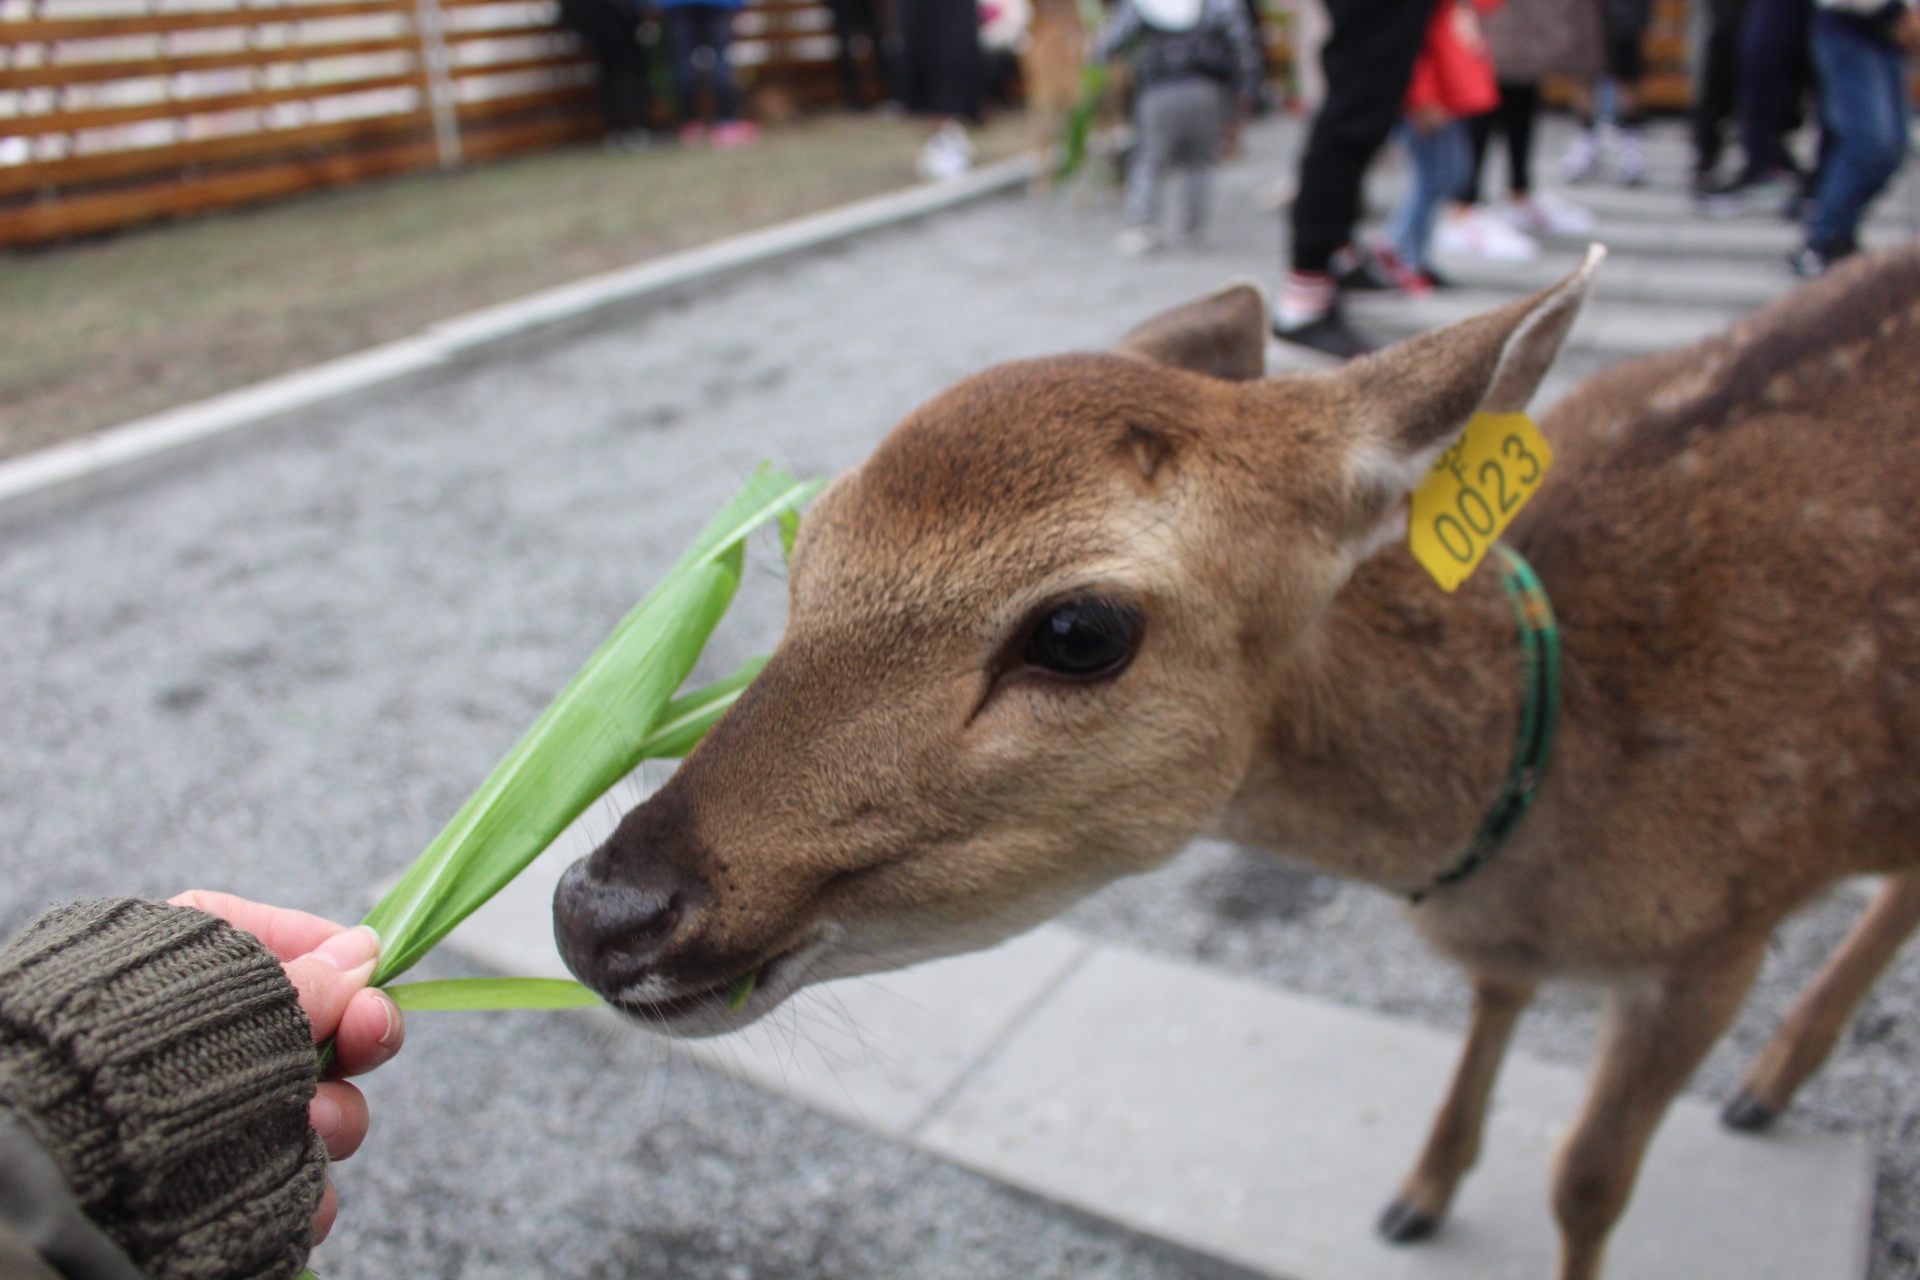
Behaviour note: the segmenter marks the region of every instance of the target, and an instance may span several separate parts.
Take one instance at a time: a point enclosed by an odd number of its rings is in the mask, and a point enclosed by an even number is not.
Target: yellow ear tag
[[[1470,576],[1517,513],[1538,488],[1553,460],[1551,449],[1526,413],[1475,414],[1459,439],[1440,457],[1429,474],[1410,497],[1408,546],[1412,554],[1446,592],[1452,592]]]

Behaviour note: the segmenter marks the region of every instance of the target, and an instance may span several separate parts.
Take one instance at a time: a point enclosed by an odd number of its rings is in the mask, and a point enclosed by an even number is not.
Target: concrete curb
[[[170,409],[0,463],[0,507],[300,409],[445,363],[451,358],[616,306],[663,295],[839,242],[869,231],[902,224],[1015,188],[1029,180],[1036,169],[1033,157],[1022,156],[987,166],[953,181],[920,185],[571,282],[431,325],[420,333],[207,399]]]

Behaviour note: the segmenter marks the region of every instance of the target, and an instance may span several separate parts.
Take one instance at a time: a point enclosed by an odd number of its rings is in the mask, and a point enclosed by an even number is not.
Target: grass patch
[[[925,125],[871,116],[827,116],[772,131],[756,146],[731,152],[664,146],[635,156],[583,145],[499,161],[456,172],[411,175],[76,243],[0,255],[0,457],[23,452],[409,334],[435,321],[573,279],[909,185]],[[1018,120],[1007,117],[975,138],[984,161],[1013,153],[1025,138]]]

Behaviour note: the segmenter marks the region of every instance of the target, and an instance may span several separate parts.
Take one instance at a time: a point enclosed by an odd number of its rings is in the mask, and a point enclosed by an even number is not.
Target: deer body
[[[1489,568],[1445,595],[1402,548],[1405,495],[1474,413],[1524,407],[1573,320],[1599,257],[1558,289],[1321,376],[1260,379],[1265,304],[1250,290],[1228,291],[1137,330],[1118,356],[1061,357],[992,370],[926,405],[810,511],[793,562],[790,628],[764,674],[665,787],[561,883],[555,925],[569,964],[616,1005],[690,1035],[732,1029],[806,983],[981,945],[1022,930],[1107,880],[1155,865],[1206,829],[1421,899],[1412,922],[1472,976],[1476,1010],[1461,1064],[1423,1155],[1380,1224],[1392,1240],[1433,1232],[1472,1161],[1506,1039],[1539,982],[1571,976],[1604,985],[1609,1007],[1590,1097],[1554,1172],[1561,1280],[1591,1280],[1658,1119],[1736,1011],[1779,919],[1847,874],[1886,873],[1882,895],[1782,1028],[1726,1116],[1738,1128],[1765,1125],[1830,1048],[1854,1005],[1920,916],[1920,500],[1909,489],[1920,372],[1920,253],[1905,251],[1845,270],[1709,344],[1592,378],[1542,422],[1558,462],[1507,539],[1531,559],[1558,611],[1564,646],[1560,729],[1536,804],[1493,860],[1463,881],[1434,888],[1501,789],[1523,694],[1513,610]],[[726,1012],[716,994],[749,969],[762,977],[745,1011]]]

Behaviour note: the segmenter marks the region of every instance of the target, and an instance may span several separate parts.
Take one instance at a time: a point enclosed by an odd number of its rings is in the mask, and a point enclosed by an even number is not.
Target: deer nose
[[[646,978],[652,965],[673,940],[685,915],[686,895],[662,876],[644,876],[640,881],[604,877],[594,865],[602,860],[597,855],[575,863],[563,876],[554,895],[555,940],[566,965],[581,981],[604,996],[615,996]]]

